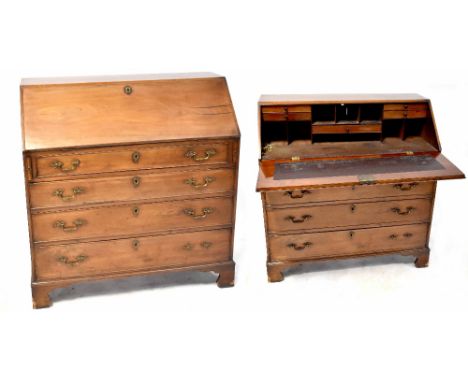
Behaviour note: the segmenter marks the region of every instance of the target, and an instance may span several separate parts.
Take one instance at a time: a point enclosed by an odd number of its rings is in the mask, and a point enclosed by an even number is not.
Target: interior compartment
[[[400,120],[394,119],[396,120],[387,120],[383,121],[383,131],[382,133],[383,139],[390,137],[395,137],[399,138],[402,137],[403,121],[404,120]]]
[[[336,122],[358,122],[359,110],[359,105],[353,104],[339,104],[341,105],[336,105]]]
[[[382,120],[383,110],[383,104],[364,104],[360,106],[360,118],[361,122],[373,122],[380,121]]]
[[[423,127],[424,129],[425,119],[408,119],[405,121],[404,134],[403,139],[411,138],[414,137],[418,137],[422,135]]]
[[[262,133],[262,147],[269,144],[277,142],[281,142],[288,143],[288,122],[263,122]]]
[[[288,142],[292,143],[296,141],[304,141],[310,144],[311,138],[311,134],[310,121],[295,121],[293,122],[289,121],[287,126]]]
[[[370,133],[360,133],[358,134],[318,134],[313,136],[313,143],[328,142],[349,142],[380,141],[380,134]]]
[[[335,122],[335,105],[313,105],[312,108],[312,123]]]

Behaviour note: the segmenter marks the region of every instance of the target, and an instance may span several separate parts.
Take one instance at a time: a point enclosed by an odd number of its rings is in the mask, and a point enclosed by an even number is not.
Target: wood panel
[[[400,183],[384,185],[361,185],[345,187],[321,188],[297,190],[275,191],[265,192],[265,199],[267,205],[277,206],[310,203],[331,202],[336,201],[353,200],[394,197],[392,198],[412,197],[417,196],[430,197],[434,191],[435,186],[435,182],[413,182],[409,183]]]
[[[231,229],[168,235],[140,237],[136,236],[131,238],[65,245],[59,245],[37,246],[34,260],[36,272],[36,277],[38,281],[79,277],[85,277],[116,272],[142,269],[200,265],[228,261],[230,256]]]
[[[224,169],[208,170],[193,169],[195,170],[160,172],[145,172],[126,174],[121,176],[105,177],[94,177],[96,178],[30,183],[30,204],[32,209],[43,208],[65,208],[73,206],[86,206],[101,203],[131,201],[150,199],[200,196],[218,193],[232,193],[234,188],[234,175],[232,169]]]
[[[270,243],[270,255],[272,261],[308,259],[318,257],[350,255],[358,253],[363,254],[370,254],[378,252],[396,251],[424,247],[426,242],[427,230],[427,224],[416,224],[414,225],[406,225],[387,227],[340,231],[302,234],[298,235],[274,235],[269,237]]]
[[[192,142],[174,143],[139,146],[129,146],[120,148],[104,149],[72,150],[65,152],[39,153],[31,154],[34,165],[34,178],[39,179],[51,177],[71,177],[79,175],[99,174],[132,170],[150,169],[183,166],[216,165],[228,165],[232,163],[230,143],[215,141],[210,143]]]
[[[42,83],[38,85],[26,82],[21,86],[22,108],[23,142],[25,150],[33,150],[83,146],[119,144],[150,141],[240,136],[226,83],[225,78],[214,75],[206,78],[163,79],[145,80],[127,78],[121,82],[96,82],[84,83],[78,80],[74,83]],[[130,90],[126,92],[127,85]]]
[[[282,208],[267,210],[267,221],[270,232],[276,232],[304,230],[323,228],[355,226],[374,224],[407,224],[415,222],[426,222],[430,220],[431,212],[431,199],[414,199],[412,200],[389,201],[381,202],[349,203],[330,205],[308,206]]]
[[[93,239],[124,235],[130,235],[147,234],[170,230],[220,226],[232,224],[232,198],[214,198],[198,199],[168,202],[137,203],[130,204],[55,212],[39,213],[32,215],[32,224],[33,238],[35,242],[83,239]]]

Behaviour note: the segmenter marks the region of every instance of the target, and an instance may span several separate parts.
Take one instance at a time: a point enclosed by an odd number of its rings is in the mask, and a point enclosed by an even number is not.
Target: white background
[[[463,170],[468,171],[468,130],[467,25],[463,1],[264,1],[106,1],[17,1],[0,4],[0,55],[1,165],[0,346],[0,381],[16,381],[30,379],[54,381],[100,380],[318,380],[467,380],[466,358],[468,347],[468,286],[467,181],[439,182],[430,246],[432,250],[429,269],[415,269],[409,259],[399,257],[317,264],[290,273],[282,283],[267,284],[265,265],[266,253],[260,196],[255,193],[258,151],[256,103],[261,93],[383,92],[416,92],[432,99],[444,154]],[[21,157],[19,91],[20,77],[186,72],[212,71],[226,76],[242,134],[235,256],[237,264],[236,287],[221,290],[213,283],[215,276],[194,274],[152,277],[79,286],[54,294],[56,302],[51,309],[32,311],[30,291],[30,263]]]

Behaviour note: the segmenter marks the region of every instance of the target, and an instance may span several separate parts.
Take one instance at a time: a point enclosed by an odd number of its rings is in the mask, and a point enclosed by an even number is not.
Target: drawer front
[[[167,202],[140,203],[57,212],[32,214],[31,218],[32,222],[33,238],[35,242],[112,237],[122,235],[147,234],[177,229],[218,226],[232,224],[232,209],[233,203],[232,198],[212,198]]]
[[[115,272],[143,269],[174,267],[197,265],[228,261],[230,257],[230,251],[231,229],[168,235],[142,237],[65,245],[36,245],[34,258],[35,268],[35,278],[39,280],[64,279],[68,278],[104,274]]]
[[[395,224],[406,224],[416,222],[425,222],[430,220],[431,208],[431,199],[414,199],[412,200],[379,202],[361,203],[350,203],[331,205],[326,205],[311,207],[307,206],[303,207],[286,208],[267,210],[268,229],[272,232],[338,227],[353,226],[384,223]]]
[[[158,198],[208,195],[214,193],[221,193],[232,192],[234,185],[234,172],[230,169],[208,170],[202,170],[155,173],[141,173],[137,175],[131,175],[97,178],[81,179],[34,183],[30,183],[30,200],[31,208],[44,208],[65,207],[107,202],[120,201],[140,200]]]
[[[420,110],[394,110],[384,111],[383,116],[384,119],[395,119],[414,118],[425,118],[427,115],[427,111],[426,109],[422,109]]]
[[[332,125],[312,125],[312,134],[336,134],[359,133],[380,133],[382,128],[380,124],[363,124],[359,125],[347,124],[336,124]]]
[[[393,104],[385,104],[384,107],[384,111],[393,110],[406,110],[410,111],[417,110],[427,109],[427,104],[425,103],[412,103],[408,104],[402,103],[397,103]]]
[[[413,225],[407,225],[388,227],[341,231],[316,233],[295,235],[278,235],[269,237],[270,254],[271,260],[292,260],[319,257],[348,255],[366,253],[394,251],[421,248],[426,245],[427,229],[427,224],[415,224]]]
[[[366,185],[343,187],[337,187],[310,189],[289,191],[279,191],[265,192],[265,196],[266,204],[275,206],[301,204],[316,202],[354,200],[375,198],[425,196],[430,197],[434,191],[434,182],[423,182],[415,183],[405,183],[382,185]]]
[[[32,156],[35,164],[35,178],[54,177],[67,177],[77,175],[116,172],[120,171],[185,166],[192,166],[204,164],[231,164],[229,143],[217,142],[210,143],[159,144],[141,147],[136,146],[119,149],[105,149],[64,153],[55,155],[50,154],[37,154]]]

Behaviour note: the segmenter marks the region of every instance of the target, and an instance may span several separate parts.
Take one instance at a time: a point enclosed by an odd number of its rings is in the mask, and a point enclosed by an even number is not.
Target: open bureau
[[[225,78],[217,75],[200,73],[183,75],[154,75],[22,80],[21,90],[24,162],[32,260],[32,290],[34,306],[38,308],[50,305],[50,292],[54,289],[85,281],[142,275],[166,271],[200,270],[218,272],[218,286],[233,286],[235,264],[232,257],[240,135]]]
[[[262,195],[268,254],[267,266],[269,281],[283,281],[283,271],[300,263],[317,260],[396,254],[415,256],[416,267],[427,266],[429,258],[428,242],[437,180],[463,178],[464,174],[442,155],[430,101],[418,95],[409,94],[363,95],[268,95],[260,97],[258,112],[261,148],[257,189]]]

